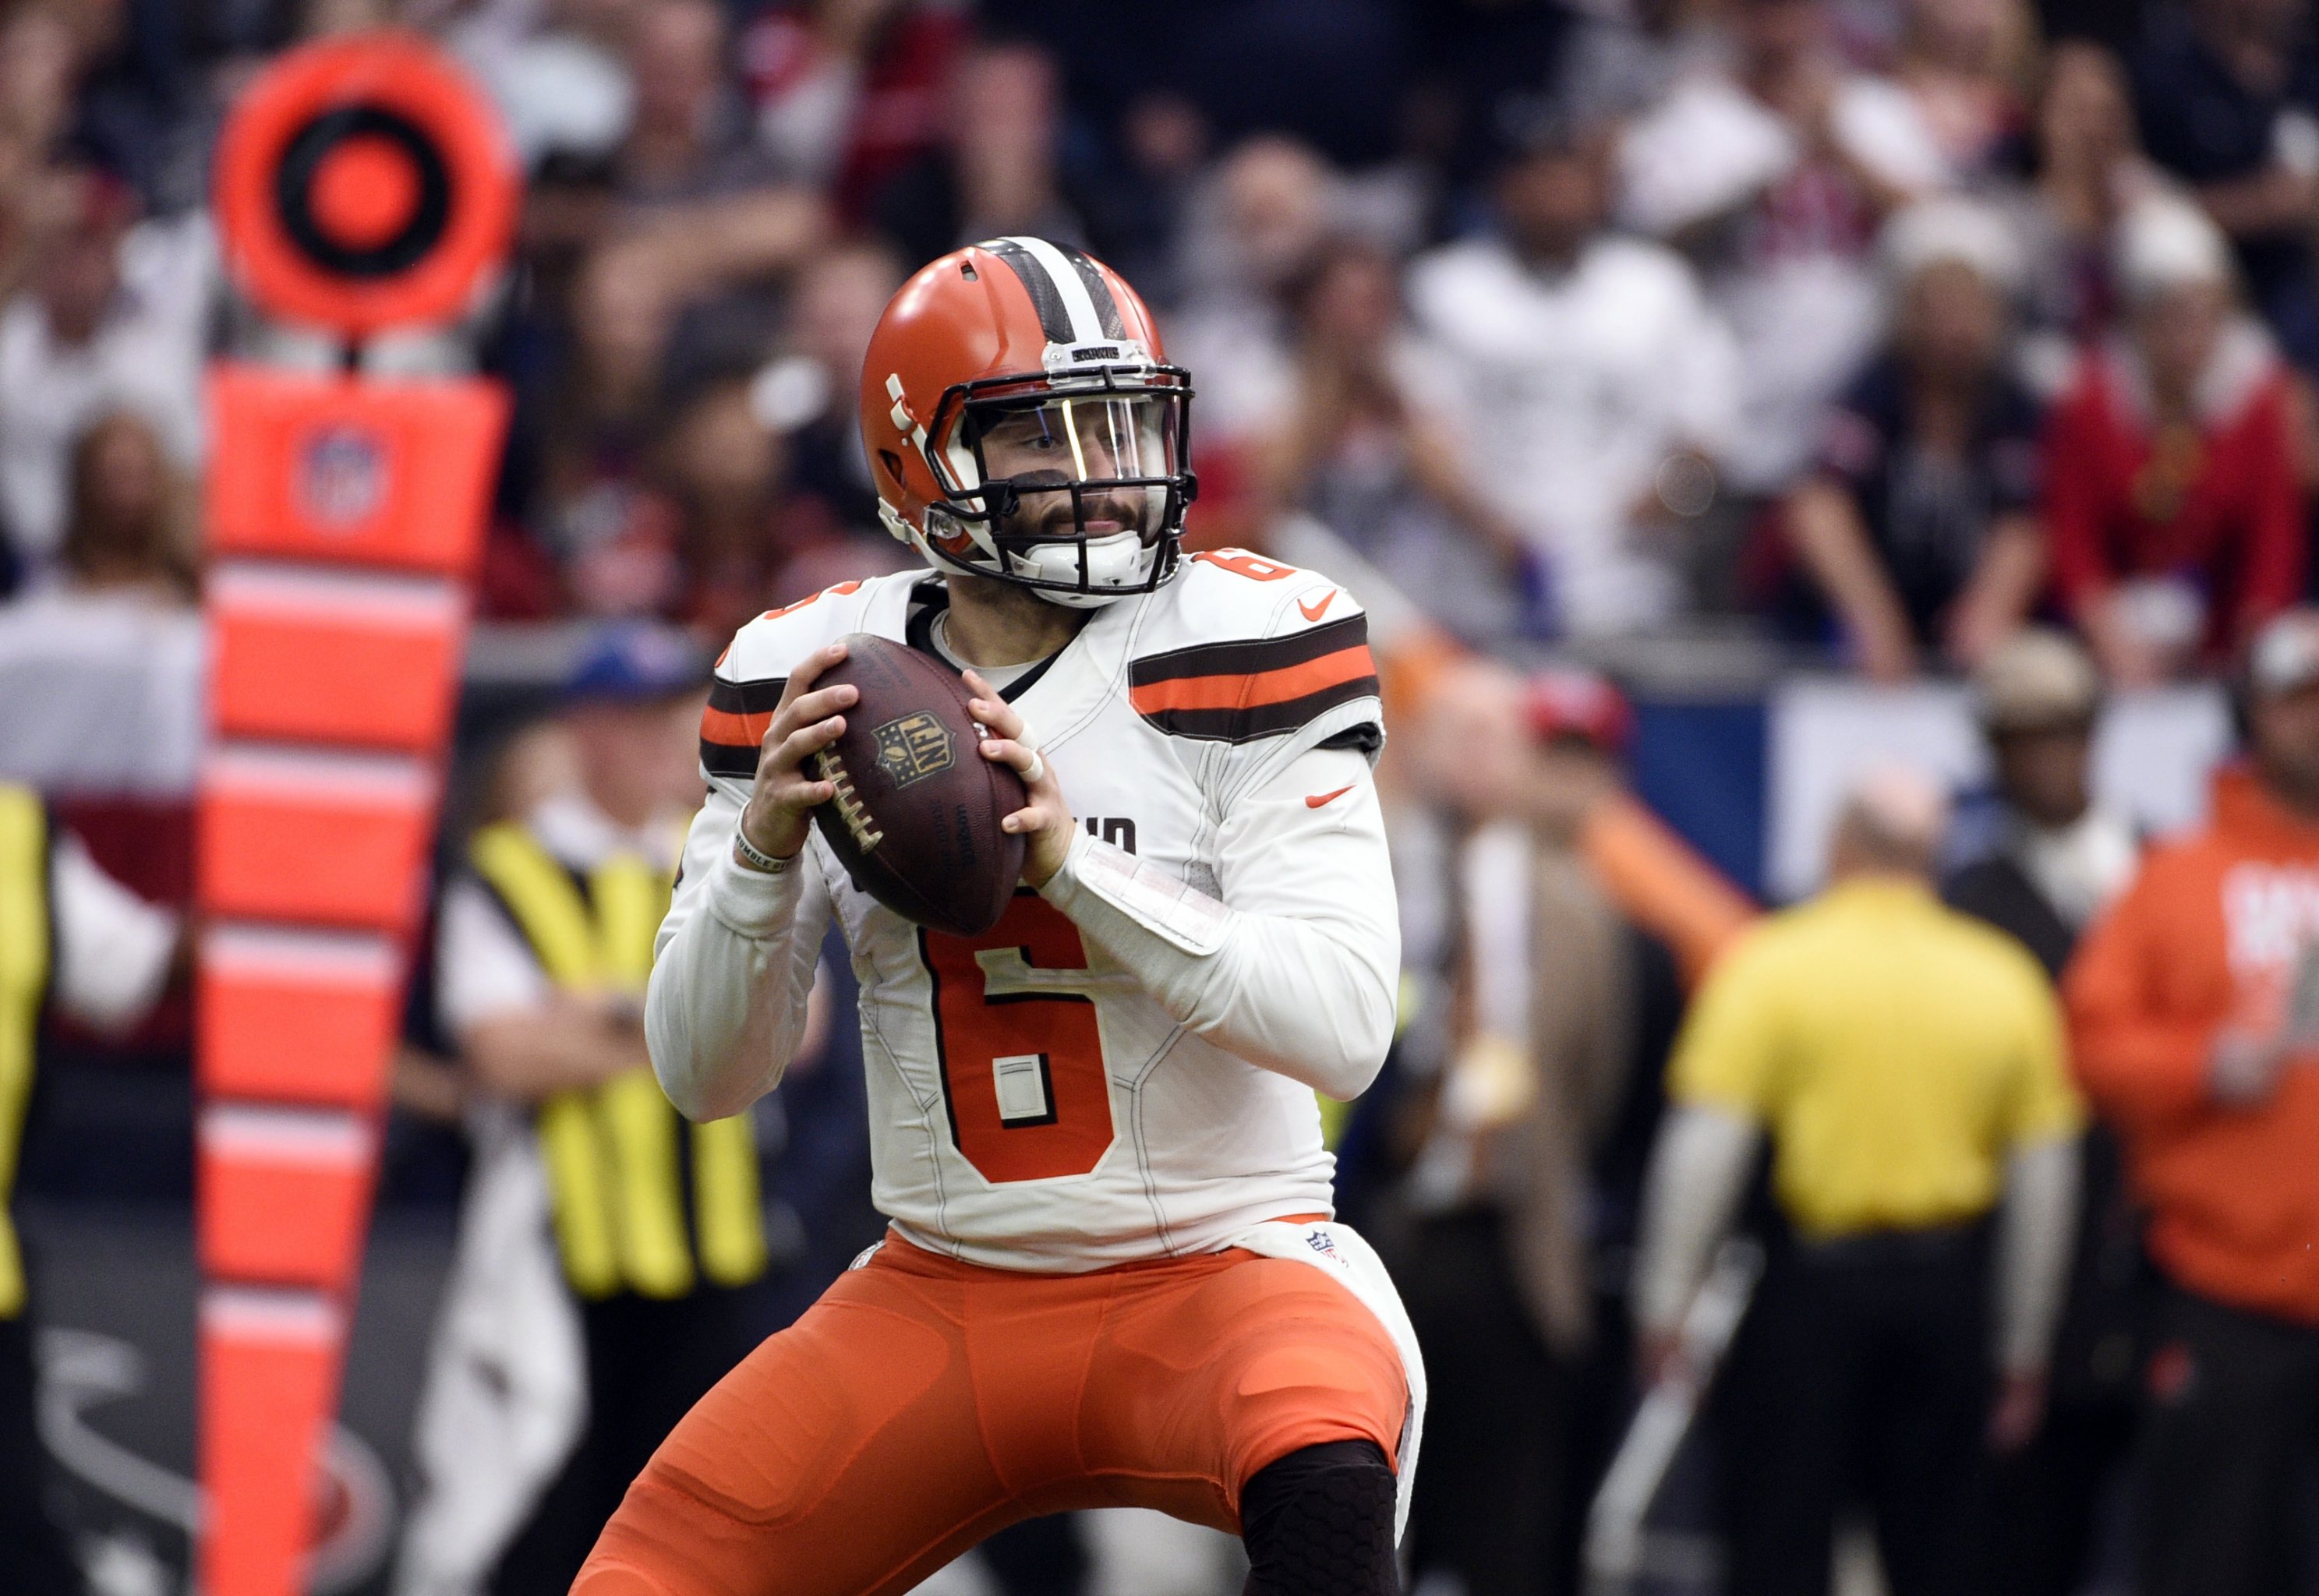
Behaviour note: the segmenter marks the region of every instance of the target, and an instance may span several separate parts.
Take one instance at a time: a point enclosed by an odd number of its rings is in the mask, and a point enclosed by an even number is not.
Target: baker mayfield
[[[846,1596],[899,1591],[1010,1522],[1060,1510],[1135,1504],[1241,1534],[1265,1596],[1369,1596],[1398,1590],[1394,1547],[1417,1448],[1424,1382],[1405,1316],[1367,1243],[1337,1223],[1314,1091],[1349,1098],[1371,1082],[1393,1031],[1398,951],[1394,897],[1370,765],[1383,732],[1361,609],[1326,578],[1241,553],[1180,555],[1189,387],[1129,284],[1084,253],[1032,237],[961,248],[918,271],[895,295],[870,343],[861,419],[885,520],[933,569],[844,584],[744,626],[719,664],[702,728],[709,798],[692,827],[650,982],[646,1024],[655,1071],[674,1104],[699,1120],[735,1114],[778,1083],[799,1040],[825,927],[835,917],[857,973],[878,1201],[890,1231],[790,1329],[766,1340],[678,1426],[627,1492],[574,1587],[580,1596]],[[962,672],[989,757],[1023,775],[1030,801],[1004,823],[1027,841],[1021,889],[995,930],[969,940],[919,928],[854,888],[808,820],[833,791],[807,762],[838,735],[855,690],[812,685],[857,631],[905,641]]]

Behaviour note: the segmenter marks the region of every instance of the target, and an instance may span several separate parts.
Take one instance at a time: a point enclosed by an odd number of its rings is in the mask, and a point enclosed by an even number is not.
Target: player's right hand
[[[847,683],[814,690],[811,684],[825,671],[846,658],[846,645],[837,642],[814,652],[792,672],[763,739],[751,796],[741,818],[741,828],[750,845],[776,859],[793,858],[804,845],[813,808],[834,796],[833,782],[809,777],[805,767],[810,756],[833,744],[845,730],[843,710],[856,702],[858,690]]]

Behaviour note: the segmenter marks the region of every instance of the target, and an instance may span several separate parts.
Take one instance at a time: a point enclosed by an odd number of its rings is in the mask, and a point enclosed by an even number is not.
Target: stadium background
[[[2096,760],[2100,801],[2152,830],[2193,822],[2233,735],[2221,679],[2254,619],[2303,596],[2302,520],[2288,585],[2233,594],[2228,552],[2171,589],[2198,612],[2139,652],[2086,615],[2084,570],[2059,560],[1986,636],[1948,623],[1996,520],[1982,482],[1928,580],[1889,540],[1920,532],[1843,449],[1913,273],[1963,263],[2008,310],[1990,365],[2038,407],[2067,402],[2071,348],[2121,336],[2131,264],[2109,254],[2134,206],[2242,178],[2275,178],[2278,214],[2237,227],[2233,291],[2265,331],[2292,399],[2269,446],[2292,465],[2296,517],[2319,470],[2305,372],[2319,352],[2319,56],[2298,0],[2152,5],[2014,0],[1130,0],[1099,5],[942,0],[14,0],[0,21],[0,776],[37,784],[107,868],[154,902],[188,901],[192,778],[200,741],[201,363],[222,349],[311,360],[297,329],[264,324],[230,293],[203,201],[222,113],[268,56],[302,39],[393,23],[434,34],[500,102],[528,176],[510,277],[456,335],[378,354],[381,369],[481,369],[511,386],[517,417],[498,480],[438,862],[520,778],[503,758],[608,619],[652,618],[713,649],[747,615],[903,558],[875,523],[847,417],[861,342],[900,270],[968,239],[1015,230],[1080,241],[1141,286],[1197,383],[1196,546],[1242,545],[1351,574],[1406,689],[1394,735],[1421,750],[1431,682],[1460,654],[1602,672],[1632,708],[1614,748],[1639,799],[1748,896],[1786,902],[1818,884],[1826,825],[1845,781],[1880,756],[1917,762],[1970,798],[1989,779],[1965,672],[2024,620],[2089,625],[2118,681]],[[52,1024],[42,1043],[43,1097],[16,1194],[38,1267],[50,1442],[94,1588],[113,1596],[179,1589],[192,1503],[192,1105],[186,999],[177,992],[126,1042]],[[383,1590],[405,1483],[409,1425],[465,1164],[422,969],[360,1300],[319,1591]],[[851,1050],[840,1025],[822,1063],[760,1116],[779,1266],[762,1312],[777,1327],[875,1230]],[[1479,313],[1548,320],[1533,377],[1477,361],[1456,248],[1508,234],[1507,176],[1542,158],[1602,176],[1601,215],[1563,243],[1657,235],[1671,249]],[[1784,70],[1809,121],[1840,90],[1874,110],[1857,149],[1838,131],[1692,214],[1653,184],[1702,159],[1675,107],[1701,85],[1775,97]],[[1855,502],[1905,617],[1854,603],[1790,533],[1799,494],[1831,484]],[[1347,1200],[1362,1213],[1392,1207],[1401,1177],[1379,1147],[1406,1069],[1354,1118]],[[1674,279],[1684,347],[1603,354],[1655,311],[1620,274]],[[1767,303],[1802,263],[1827,335],[1800,373]],[[2235,79],[2200,51],[2222,36],[2276,59]],[[1419,762],[1394,789],[1412,813],[1430,807]],[[1569,227],[1571,201],[1547,196],[1541,228]]]

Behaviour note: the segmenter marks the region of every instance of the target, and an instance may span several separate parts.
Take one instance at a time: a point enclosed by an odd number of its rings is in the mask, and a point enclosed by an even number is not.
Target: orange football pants
[[[1060,1276],[989,1269],[938,1257],[891,1235],[867,1264],[848,1272],[791,1328],[767,1339],[681,1420],[628,1491],[574,1585],[574,1596],[855,1596],[905,1591],[978,1541],[1022,1519],[1064,1510],[1133,1504],[1237,1533],[1240,1489],[1253,1474],[1289,1452],[1323,1441],[1370,1438],[1394,1460],[1408,1401],[1403,1368],[1385,1328],[1349,1292],[1312,1267],[1237,1250]]]

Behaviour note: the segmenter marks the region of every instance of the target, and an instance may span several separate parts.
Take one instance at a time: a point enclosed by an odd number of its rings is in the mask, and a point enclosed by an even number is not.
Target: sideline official
[[[396,1577],[401,1596],[562,1596],[634,1476],[685,1411],[753,1347],[757,1322],[744,1291],[767,1267],[755,1142],[748,1115],[694,1126],[682,1122],[652,1075],[641,1023],[643,996],[690,810],[699,799],[692,737],[707,663],[676,634],[631,624],[600,632],[566,688],[557,721],[575,756],[577,783],[475,834],[466,873],[445,892],[436,957],[438,1005],[480,1101],[469,1118],[477,1153],[463,1207],[458,1253],[437,1329],[415,1443],[422,1481]]]
[[[1719,962],[1698,999],[1669,1069],[1672,1112],[1653,1157],[1637,1294],[1647,1367],[1665,1368],[1683,1312],[1736,1213],[1761,1143],[1769,1140],[1777,1222],[1764,1279],[1732,1354],[1726,1386],[1732,1596],[1823,1596],[1829,1587],[1835,1518],[1854,1500],[1870,1507],[1894,1596],[1978,1592],[1979,1519],[1973,1505],[1987,1440],[2035,1429],[2068,1251],[2080,1118],[2062,1058],[2061,1021],[2049,981],[2017,942],[1939,904],[1928,879],[1946,816],[1939,791],[1913,773],[1889,770],[1864,780],[1845,801],[1830,849],[1832,883],[1818,898],[1766,920]],[[1995,1333],[1989,1323],[1991,1218],[1999,1208]],[[1991,1357],[2005,1378],[1992,1402]]]

